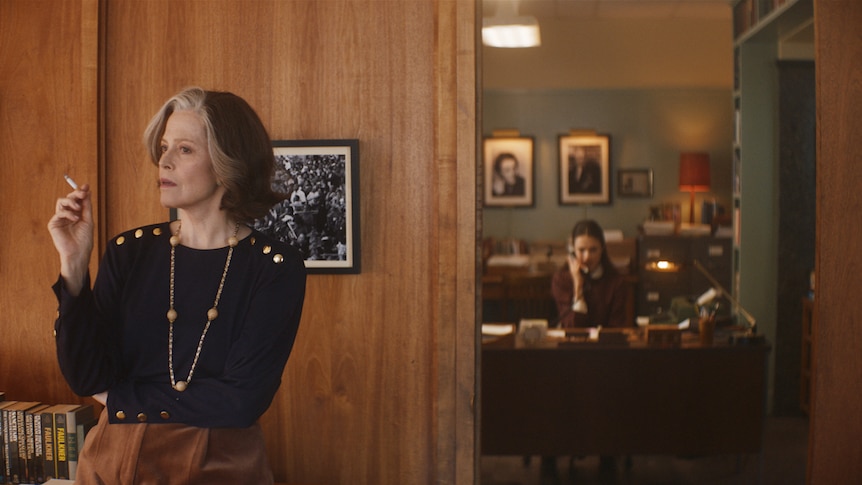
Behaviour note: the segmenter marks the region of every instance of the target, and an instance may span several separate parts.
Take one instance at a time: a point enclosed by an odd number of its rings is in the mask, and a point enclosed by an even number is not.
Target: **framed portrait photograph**
[[[272,208],[267,216],[254,222],[255,228],[292,245],[302,253],[308,273],[360,273],[359,196],[359,142],[354,139],[340,140],[277,140],[272,142],[276,165],[273,188],[288,197]]]
[[[483,142],[484,192],[484,205],[490,207],[530,207],[534,205],[534,138],[525,136],[515,137],[486,137]]]
[[[618,169],[617,192],[618,196],[623,197],[638,197],[645,198],[652,197],[653,193],[653,171],[650,169]]]
[[[588,134],[581,135],[567,134],[559,136],[559,185],[560,204],[607,204],[611,203],[610,178],[610,135]]]

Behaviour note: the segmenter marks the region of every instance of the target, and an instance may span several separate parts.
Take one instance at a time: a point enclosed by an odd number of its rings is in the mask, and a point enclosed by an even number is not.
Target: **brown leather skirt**
[[[273,484],[273,478],[266,455],[264,439],[258,423],[248,428],[199,428],[176,424],[110,424],[104,409],[98,423],[88,434],[80,454],[75,485],[181,485],[204,484],[210,485]]]

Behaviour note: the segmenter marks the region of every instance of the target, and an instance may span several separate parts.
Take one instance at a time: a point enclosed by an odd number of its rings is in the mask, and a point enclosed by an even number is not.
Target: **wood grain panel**
[[[98,5],[96,0],[63,0],[52,2],[35,2],[24,0],[4,0],[0,5],[0,104],[0,141],[3,147],[3,159],[0,165],[0,227],[0,271],[3,281],[0,292],[0,391],[5,391],[8,399],[65,402],[80,401],[67,388],[56,363],[52,333],[56,302],[50,288],[59,273],[59,264],[46,225],[53,212],[56,198],[70,192],[61,175],[68,172],[79,182],[96,184],[98,179],[98,144],[97,51]]]
[[[361,154],[362,275],[312,276],[299,339],[274,405],[262,420],[276,477],[280,481],[311,483],[472,483],[476,474],[473,402],[475,389],[476,174],[476,3],[450,0],[204,1],[61,0],[53,2],[10,0],[0,3],[0,138],[4,143],[4,162],[0,166],[3,237],[0,247],[2,334],[0,341],[0,387],[10,399],[34,399],[55,402],[76,400],[58,372],[50,331],[55,305],[48,287],[57,276],[56,258],[45,227],[56,197],[68,191],[61,179],[63,171],[94,185],[101,239],[133,226],[164,220],[168,212],[158,204],[154,170],[139,139],[148,120],[166,98],[187,84],[235,91],[257,108],[274,138],[359,138]]]
[[[440,175],[438,205],[441,209],[440,227],[443,235],[438,266],[441,272],[436,285],[440,288],[437,348],[436,448],[435,453],[436,483],[473,483],[478,474],[477,428],[472,405],[477,392],[477,344],[480,340],[477,325],[477,304],[479,217],[476,186],[478,125],[476,117],[477,67],[476,61],[477,29],[476,2],[440,2],[438,6],[436,77],[437,159]]]
[[[858,101],[862,95],[862,73],[858,61],[862,55],[862,39],[858,34],[862,19],[862,3],[852,0],[816,0],[815,5],[817,111],[817,160],[816,317],[818,324],[815,338],[813,396],[808,471],[808,483],[862,483],[862,444],[858,438],[862,433],[862,391],[862,359],[859,351],[862,340],[862,300],[858,299],[859,273],[862,264],[862,227],[859,223],[862,204],[858,189],[862,186],[862,156],[857,148],[862,135],[862,106]]]
[[[362,275],[311,276],[298,340],[274,404],[262,420],[277,480],[292,482],[404,484],[472,482],[474,472],[472,400],[474,390],[476,205],[475,198],[475,5],[471,2],[420,0],[259,1],[251,2],[175,0],[168,1],[110,1],[107,8],[106,149],[107,232],[166,218],[153,185],[155,172],[145,159],[139,136],[150,116],[170,94],[189,84],[232,91],[246,98],[258,111],[274,139],[358,138],[360,142]]]

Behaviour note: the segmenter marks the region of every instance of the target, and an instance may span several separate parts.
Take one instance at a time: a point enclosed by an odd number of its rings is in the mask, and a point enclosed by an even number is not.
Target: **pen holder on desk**
[[[715,329],[715,314],[698,317],[698,328],[700,343],[704,346],[710,346],[713,344]]]

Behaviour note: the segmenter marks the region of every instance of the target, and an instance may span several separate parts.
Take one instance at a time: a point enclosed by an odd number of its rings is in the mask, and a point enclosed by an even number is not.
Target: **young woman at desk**
[[[569,243],[568,262],[553,275],[551,290],[560,316],[559,320],[561,328],[588,327],[622,327],[632,325],[627,321],[626,312],[629,296],[623,277],[616,271],[607,254],[604,232],[599,224],[591,220],[581,220],[574,226]],[[545,455],[542,459],[542,485],[559,483],[557,475],[556,457]],[[599,464],[599,477],[601,481],[612,480],[616,472],[616,459],[612,456],[601,456]]]
[[[619,327],[630,326],[633,322],[627,322],[626,312],[629,296],[624,278],[616,271],[607,254],[603,229],[594,220],[581,220],[574,226],[569,243],[568,263],[557,271],[553,277],[551,290],[557,306],[561,328],[584,327]]]

